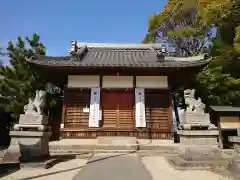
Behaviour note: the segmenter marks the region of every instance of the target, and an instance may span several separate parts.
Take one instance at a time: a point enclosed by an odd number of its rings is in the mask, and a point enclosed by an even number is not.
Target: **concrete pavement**
[[[71,180],[84,166],[87,162],[87,160],[83,159],[74,159],[66,162],[62,162],[56,165],[49,169],[35,168],[25,168],[13,173],[8,175],[1,178],[0,179],[3,180],[55,180],[53,179],[60,180]]]
[[[110,154],[106,155],[102,154],[97,154],[92,157],[88,163],[73,179],[74,180],[95,180],[93,179],[103,180],[152,180],[150,173],[146,170],[144,166],[141,162],[139,158],[136,154],[128,154],[122,155],[124,154]]]
[[[1,178],[1,180],[50,180],[54,179],[61,180],[96,180],[94,179],[103,180],[129,180],[162,180],[160,179],[169,180],[204,180],[202,179],[211,180],[230,180],[232,179],[207,171],[198,170],[192,171],[189,170],[185,171],[181,171],[173,169],[168,163],[163,156],[150,156],[141,158],[134,154],[99,153],[94,155],[90,160],[82,159],[75,159],[64,162],[57,164],[50,169],[45,169],[35,168],[33,169],[25,168]]]

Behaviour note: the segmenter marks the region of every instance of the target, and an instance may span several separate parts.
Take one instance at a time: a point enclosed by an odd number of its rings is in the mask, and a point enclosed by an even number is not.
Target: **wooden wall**
[[[139,138],[167,139],[171,138],[172,124],[172,113],[171,104],[169,100],[169,91],[165,90],[145,90],[145,96],[146,114],[147,128],[135,128],[135,108],[134,89],[128,89],[127,91],[121,90],[101,90],[101,100],[102,118],[99,128],[89,128],[88,123],[89,113],[83,112],[83,109],[90,106],[90,89],[81,90],[80,88],[66,88],[64,94],[64,113],[63,111],[65,127],[61,131],[61,136],[64,138],[95,138],[98,136],[135,136]]]
[[[169,99],[169,95],[168,92],[156,92],[146,91],[145,94],[146,117],[147,124],[147,128],[153,129],[157,129],[162,132],[171,132],[172,116],[171,118],[172,115],[170,110],[171,106]]]
[[[90,105],[90,90],[82,90],[79,88],[66,88],[64,94],[64,126],[67,128],[88,128],[88,123],[89,113],[83,112],[83,109],[87,107],[88,109]]]
[[[134,108],[134,93],[132,89],[128,89],[127,91],[120,90],[111,91],[103,90],[102,93],[101,99],[102,119],[102,127],[105,128],[121,128],[130,129],[135,127]]]

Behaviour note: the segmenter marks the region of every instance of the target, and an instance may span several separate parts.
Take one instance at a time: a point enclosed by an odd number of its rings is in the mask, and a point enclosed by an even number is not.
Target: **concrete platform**
[[[143,139],[145,140],[140,139],[125,137],[100,137],[96,139],[65,139],[63,140],[50,142],[50,153],[73,153],[94,152],[130,152],[142,150],[145,151],[155,150],[162,151],[171,151],[179,147],[179,144],[174,144],[173,140],[151,140]]]
[[[100,144],[104,144],[119,145],[132,145],[137,144],[137,138],[135,137],[113,137],[110,136],[106,137],[98,137],[97,139],[97,143]]]
[[[75,145],[97,145],[102,144],[104,143],[99,143],[99,139],[98,138],[96,139],[64,139],[57,141],[53,141],[49,142],[49,145],[52,146],[59,146],[66,145],[64,146]],[[173,140],[169,140],[155,139],[136,139],[136,143],[140,145],[160,145],[158,144],[165,146],[179,146],[179,144],[175,144]],[[119,138],[120,139],[122,139],[121,143],[117,143],[120,144],[124,144],[122,143],[127,141],[123,139],[127,138],[125,137],[118,137],[117,140],[115,142],[115,144],[117,144],[116,142],[117,141],[120,142]]]

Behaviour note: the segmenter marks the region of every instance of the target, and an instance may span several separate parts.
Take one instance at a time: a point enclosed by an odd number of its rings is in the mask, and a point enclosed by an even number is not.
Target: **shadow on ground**
[[[31,180],[37,178],[44,177],[56,174],[61,173],[67,172],[75,170],[80,169],[87,165],[88,164],[93,163],[104,160],[111,158],[112,158],[125,155],[135,153],[137,152],[135,151],[131,152],[125,153],[109,156],[105,157],[96,159],[91,161],[88,161],[85,165],[73,168],[57,171],[43,174],[19,179],[17,180]],[[61,157],[62,159],[62,161],[60,162],[64,162],[74,159],[76,159],[79,154],[74,154],[76,155],[55,155],[55,156],[53,155],[52,157]],[[7,172],[2,175],[0,173],[0,178],[13,173],[17,171],[12,171],[14,172]],[[89,153],[85,153],[83,154],[87,154]],[[80,156],[83,155],[82,153]]]

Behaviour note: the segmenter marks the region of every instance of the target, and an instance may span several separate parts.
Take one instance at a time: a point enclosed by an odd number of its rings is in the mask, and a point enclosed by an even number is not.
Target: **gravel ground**
[[[8,175],[1,178],[0,179],[3,180],[55,180],[53,179],[62,180],[71,180],[82,168],[87,162],[87,160],[85,159],[75,159],[71,160],[57,164],[51,168],[50,169],[30,168],[25,168],[13,173]]]
[[[142,158],[142,162],[145,166],[152,176],[153,180],[159,180],[163,179],[168,180],[232,180],[229,178],[227,178],[209,171],[195,170],[189,171],[191,170],[183,171],[176,170],[169,166],[168,162],[167,162],[163,156],[156,156],[154,157],[144,157]]]
[[[22,169],[18,171],[8,175],[0,178],[2,180],[50,180],[54,179],[61,180],[104,180],[115,180],[121,179],[129,180],[166,180],[232,180],[229,178],[227,178],[209,171],[203,171],[199,170],[191,171],[182,171],[176,170],[170,167],[168,163],[163,156],[146,157],[140,158],[135,154],[129,154],[125,155],[119,154],[110,154],[96,154],[89,160],[86,166],[87,159],[75,159],[60,163],[56,165],[50,169],[41,169],[37,168],[31,169],[30,168]]]

